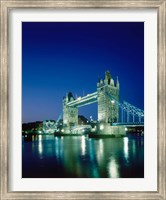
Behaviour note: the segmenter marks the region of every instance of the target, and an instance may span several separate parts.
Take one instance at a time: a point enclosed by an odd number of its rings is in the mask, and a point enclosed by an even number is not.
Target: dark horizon
[[[22,123],[41,121],[48,119],[52,119],[56,120],[62,111],[62,98],[70,91],[76,96],[82,96],[96,91],[98,78],[104,78],[105,71],[109,70],[114,80],[118,77],[120,84],[120,97],[139,108],[144,109],[144,22],[23,22],[22,25]],[[97,103],[79,108],[79,115],[83,115],[88,118],[92,115],[95,121],[97,118]]]

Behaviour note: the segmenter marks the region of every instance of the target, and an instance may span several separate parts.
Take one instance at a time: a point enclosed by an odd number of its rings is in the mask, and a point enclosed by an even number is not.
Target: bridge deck
[[[92,103],[97,102],[97,92],[96,92],[89,94],[83,97],[79,97],[75,100],[68,103],[67,102],[67,106],[75,107],[79,107],[87,105]]]

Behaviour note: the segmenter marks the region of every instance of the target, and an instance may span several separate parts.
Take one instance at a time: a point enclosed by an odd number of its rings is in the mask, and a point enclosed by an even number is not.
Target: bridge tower
[[[119,95],[120,85],[117,77],[116,84],[112,78],[109,71],[106,71],[104,80],[100,79],[97,84],[97,89],[98,107],[98,120],[99,124],[103,123],[104,124],[111,124],[117,122],[118,122],[119,114],[119,110],[118,106],[113,99],[111,102],[109,94],[110,95],[117,101],[119,100]]]
[[[70,92],[69,92],[66,97],[63,98],[63,124],[64,128],[67,127],[65,128],[70,130],[72,126],[77,126],[78,124],[78,108],[74,106],[73,107],[69,106],[66,105],[68,104],[66,103],[71,102],[75,100],[72,93]]]

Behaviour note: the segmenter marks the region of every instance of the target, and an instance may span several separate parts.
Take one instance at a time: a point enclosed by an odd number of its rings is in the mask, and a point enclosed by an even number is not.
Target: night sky
[[[96,91],[98,78],[104,78],[105,71],[109,70],[114,81],[118,75],[120,86],[120,98],[144,110],[144,22],[23,22],[22,25],[22,118],[23,122],[41,121],[47,119],[57,119],[62,111],[62,98],[70,91],[76,96],[82,96]],[[97,119],[97,103],[79,108],[79,114],[88,118],[92,115],[93,119]]]

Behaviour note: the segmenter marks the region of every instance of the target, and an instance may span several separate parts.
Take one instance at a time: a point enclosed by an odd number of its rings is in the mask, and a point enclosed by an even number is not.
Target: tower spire
[[[120,83],[119,85],[119,80],[117,75],[117,77],[116,86],[119,87]]]
[[[111,79],[111,76],[109,71],[108,69],[105,73],[105,79],[107,79],[107,80]]]

